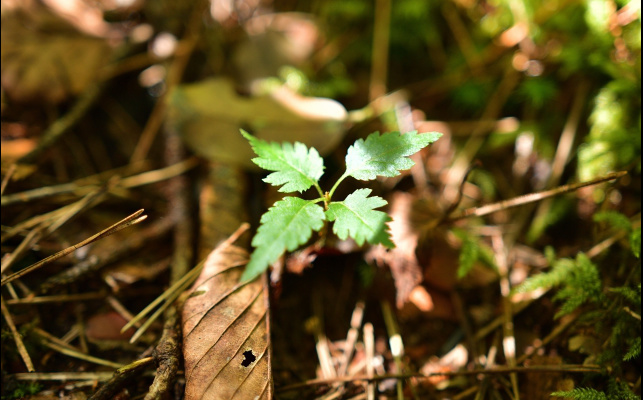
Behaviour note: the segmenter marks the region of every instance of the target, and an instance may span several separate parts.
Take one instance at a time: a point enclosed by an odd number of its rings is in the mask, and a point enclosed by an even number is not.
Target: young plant
[[[245,281],[254,279],[270,266],[286,251],[294,251],[309,240],[313,231],[319,232],[324,226],[326,221],[333,222],[333,231],[340,239],[353,238],[358,245],[366,243],[381,244],[389,248],[394,247],[386,223],[391,219],[385,212],[374,210],[388,203],[380,197],[370,195],[371,189],[358,189],[341,201],[333,201],[332,197],[340,183],[349,177],[364,181],[373,180],[378,176],[392,177],[413,166],[414,162],[407,158],[442,137],[440,133],[419,133],[415,131],[404,134],[393,132],[383,134],[373,133],[364,140],[359,138],[348,150],[346,157],[346,170],[327,193],[318,184],[324,170],[323,160],[315,148],[308,148],[302,143],[270,143],[255,137],[242,130],[241,134],[248,140],[257,156],[252,161],[260,167],[272,172],[263,181],[280,187],[279,192],[302,192],[314,187],[320,197],[312,200],[305,200],[298,197],[287,197],[277,202],[262,216],[258,230],[252,241],[253,253],[240,280]]]

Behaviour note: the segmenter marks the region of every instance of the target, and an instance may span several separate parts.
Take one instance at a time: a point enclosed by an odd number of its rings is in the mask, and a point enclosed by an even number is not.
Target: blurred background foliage
[[[99,82],[104,98],[82,123],[64,138],[64,147],[41,158],[36,179],[10,183],[9,192],[62,183],[128,164],[141,132],[153,118],[155,108],[171,85],[223,76],[237,80],[239,102],[248,94],[249,80],[259,78],[263,92],[284,84],[301,95],[333,98],[358,116],[343,145],[373,131],[390,129],[392,109],[379,119],[364,111],[370,106],[374,51],[384,44],[374,42],[377,7],[388,4],[390,23],[386,85],[387,92],[401,92],[412,108],[415,128],[447,133],[432,149],[426,165],[433,196],[442,200],[442,211],[454,200],[448,197],[448,185],[459,187],[463,174],[450,176],[460,158],[467,169],[478,158],[483,164],[469,175],[462,207],[475,206],[569,183],[589,180],[620,169],[631,172],[620,188],[595,187],[533,206],[522,221],[507,212],[449,230],[461,242],[458,273],[462,278],[479,263],[494,268],[493,249],[475,230],[486,225],[522,224],[514,241],[547,250],[549,273],[530,270],[537,278],[522,289],[561,288],[557,299],[567,313],[587,305],[583,329],[595,329],[596,342],[605,343],[605,364],[620,371],[620,361],[637,360],[640,372],[640,260],[641,85],[641,0],[240,0],[180,1],[175,0],[68,2],[79,5],[74,19],[62,14],[57,0],[15,2],[2,0],[2,61],[3,173],[16,158],[7,145],[25,137],[35,142],[51,123],[73,107],[74,99]],[[283,37],[256,34],[252,25],[267,15],[286,15],[300,12],[290,47],[282,55]],[[576,253],[593,247],[617,227],[625,237],[606,258],[592,260]],[[126,199],[163,214],[167,198],[153,191]],[[3,212],[3,225],[10,226],[26,216],[53,210],[54,202],[27,207],[14,215]],[[186,45],[194,45],[180,79],[172,75],[173,62],[186,52]],[[602,309],[621,310],[625,305],[639,315],[638,323],[624,313],[616,313],[600,324]],[[361,263],[357,270],[366,286],[376,280],[374,270]],[[164,165],[161,145],[153,148],[148,159],[155,167]],[[619,394],[625,390],[611,377],[597,386]],[[210,11],[193,19],[195,4]],[[342,161],[330,154],[329,173]],[[97,69],[111,55],[108,71]],[[96,10],[101,23],[88,24]],[[412,189],[407,178],[397,188]],[[124,56],[115,44],[127,44]],[[39,13],[41,6],[48,10],[46,18]],[[308,19],[314,23],[312,31],[305,23]],[[160,51],[163,43],[172,50]]]

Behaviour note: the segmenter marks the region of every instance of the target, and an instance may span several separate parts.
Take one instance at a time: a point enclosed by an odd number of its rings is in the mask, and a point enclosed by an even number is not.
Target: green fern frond
[[[618,230],[622,230],[630,233],[632,229],[632,225],[630,221],[625,215],[621,213],[616,211],[611,210],[609,211],[604,211],[596,213],[593,217],[594,222],[599,223],[604,223],[609,225]]]
[[[458,279],[464,278],[473,268],[476,262],[480,262],[489,267],[495,268],[495,262],[493,253],[489,247],[476,236],[474,236],[463,230],[455,229],[451,232],[462,241],[459,258],[459,266],[457,272]]]
[[[629,361],[634,359],[640,357],[641,353],[641,338],[640,336],[630,341],[631,345],[629,349],[623,358],[623,361]]]
[[[557,319],[563,316],[570,314],[580,307],[586,302],[587,298],[583,296],[574,297],[572,292],[571,295],[566,293],[565,298],[559,310],[555,315],[554,318]],[[562,291],[555,296],[555,300],[559,300],[564,296],[559,296],[564,292]]]
[[[623,356],[621,352],[617,351],[617,349],[613,347],[607,347],[603,352],[599,353],[596,362],[597,365],[606,366],[611,366],[618,365],[621,361]]]
[[[590,388],[576,388],[570,391],[560,391],[552,393],[551,396],[556,397],[563,397],[570,398],[576,400],[608,400],[606,394]]]
[[[641,285],[639,285],[636,290],[625,286],[621,287],[609,288],[608,291],[617,294],[633,305],[638,305],[640,308],[641,302]]]
[[[551,271],[533,276],[528,279],[515,289],[516,292],[523,293],[530,292],[539,289],[549,289],[560,285],[565,282],[574,267],[574,261],[570,259],[560,259],[553,262]]]
[[[556,318],[571,313],[586,302],[600,303],[604,298],[601,281],[597,267],[591,261],[584,253],[579,253],[575,261],[574,265],[569,272],[564,288],[558,292],[554,298],[563,302],[560,311],[556,314]]]
[[[627,384],[627,383],[613,379],[611,379],[608,385],[607,396],[608,400],[641,400],[640,396],[635,395]]]

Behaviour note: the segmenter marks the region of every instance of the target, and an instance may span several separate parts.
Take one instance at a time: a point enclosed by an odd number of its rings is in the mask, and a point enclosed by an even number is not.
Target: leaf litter
[[[183,306],[182,316],[183,344],[186,384],[185,399],[271,399],[272,389],[267,292],[265,284],[261,279],[239,285],[242,268],[248,261],[248,251],[225,242],[210,253],[205,262],[201,273],[190,290]]]
[[[236,275],[238,278],[240,266],[231,265],[242,264],[248,255],[228,243],[217,257],[212,257],[214,274],[203,269],[198,286],[190,291],[194,296],[188,299],[199,309],[186,318],[191,330],[185,337],[192,336],[191,355],[186,352],[186,366],[189,365],[191,396],[215,396],[217,391],[211,388],[217,386],[228,396],[243,396],[246,389],[254,388],[250,372],[238,372],[257,368],[264,361],[271,374],[255,378],[266,388],[266,383],[275,378],[281,398],[361,398],[374,395],[376,390],[380,396],[404,398],[467,398],[477,393],[478,397],[515,398],[534,399],[547,396],[551,390],[574,390],[595,395],[593,390],[575,387],[582,378],[575,374],[605,377],[611,379],[602,383],[617,394],[630,389],[640,392],[640,385],[635,383],[639,374],[632,375],[631,364],[616,363],[617,369],[610,368],[610,377],[597,374],[597,368],[592,364],[596,359],[580,353],[575,339],[590,336],[599,330],[599,326],[576,325],[577,313],[561,317],[559,323],[547,318],[554,315],[555,307],[551,303],[554,288],[507,296],[507,284],[519,284],[529,275],[548,277],[544,271],[549,266],[547,259],[551,254],[539,251],[548,243],[554,245],[558,257],[567,257],[588,248],[588,258],[596,259],[602,274],[611,280],[630,282],[641,278],[631,275],[623,276],[623,267],[633,260],[624,255],[628,247],[640,245],[640,202],[631,200],[641,196],[636,190],[640,183],[626,175],[619,184],[585,191],[582,201],[588,204],[586,211],[579,211],[580,218],[554,226],[551,232],[539,231],[543,236],[538,244],[513,245],[516,234],[530,219],[523,216],[530,214],[515,209],[507,213],[506,208],[545,197],[541,192],[529,197],[485,207],[472,207],[481,204],[479,193],[483,192],[484,202],[494,201],[496,198],[508,198],[544,188],[533,182],[545,182],[543,166],[548,163],[546,151],[534,150],[517,156],[515,163],[522,162],[521,172],[500,159],[511,159],[511,147],[494,144],[495,140],[512,144],[530,135],[532,130],[539,131],[528,125],[531,120],[547,120],[550,115],[563,121],[567,96],[555,93],[540,93],[540,100],[524,104],[527,111],[508,110],[514,100],[507,102],[510,90],[516,84],[523,94],[535,94],[544,81],[559,85],[562,93],[576,85],[565,80],[554,81],[561,76],[555,73],[559,58],[552,62],[550,50],[533,41],[521,22],[516,24],[522,30],[511,45],[520,41],[519,47],[508,47],[510,44],[504,40],[512,29],[496,32],[501,41],[487,40],[488,44],[478,55],[466,48],[466,43],[478,43],[480,31],[458,30],[455,41],[466,58],[466,66],[459,67],[450,62],[443,64],[448,70],[439,70],[441,50],[448,50],[442,62],[451,61],[451,54],[460,54],[449,42],[428,43],[436,65],[426,66],[419,62],[415,72],[413,66],[398,62],[388,63],[386,58],[373,55],[373,64],[383,61],[389,64],[392,74],[406,77],[413,106],[421,108],[433,118],[446,111],[447,118],[466,119],[458,122],[437,121],[440,126],[459,130],[459,138],[473,136],[464,144],[461,158],[467,162],[458,162],[458,174],[449,174],[453,177],[463,172],[478,154],[486,158],[486,174],[495,186],[490,189],[479,175],[463,185],[458,180],[442,176],[451,165],[451,155],[444,153],[441,160],[432,155],[418,155],[415,160],[424,159],[428,182],[419,182],[414,174],[414,189],[409,187],[409,179],[401,178],[377,183],[368,188],[391,206],[389,213],[394,219],[389,225],[393,241],[398,245],[395,249],[372,254],[378,267],[364,263],[362,249],[353,240],[342,240],[329,235],[330,239],[321,247],[319,242],[308,246],[298,255],[287,255],[285,271],[307,267],[300,276],[282,274],[281,279],[273,279],[273,287],[254,288],[258,280],[241,286],[232,279],[225,278]],[[49,297],[29,292],[34,283],[37,288],[46,270],[66,272],[68,266],[93,265],[99,268],[118,259],[121,266],[127,267],[132,257],[142,256],[133,252],[140,246],[129,246],[133,240],[139,240],[139,233],[134,231],[119,243],[102,243],[107,248],[105,252],[116,256],[104,256],[100,262],[93,261],[93,249],[85,260],[86,253],[78,250],[37,273],[8,282],[3,292],[3,315],[14,339],[6,348],[3,335],[3,374],[5,366],[11,369],[11,378],[21,380],[35,375],[25,374],[14,368],[15,362],[6,363],[6,349],[15,357],[14,341],[24,362],[32,350],[28,343],[31,325],[45,327],[55,332],[45,344],[55,352],[24,363],[31,371],[35,366],[41,376],[53,377],[42,370],[51,370],[62,365],[89,372],[91,376],[69,372],[64,391],[84,395],[87,385],[108,379],[112,371],[92,370],[90,363],[118,366],[139,358],[140,360],[117,370],[115,376],[132,377],[142,364],[149,373],[153,369],[152,362],[164,362],[167,356],[158,352],[154,357],[148,357],[149,352],[139,346],[117,352],[102,352],[93,342],[88,350],[110,359],[84,358],[80,350],[85,344],[80,334],[84,322],[93,321],[89,316],[106,314],[103,310],[86,309],[84,307],[94,307],[95,300],[118,310],[121,317],[131,319],[127,311],[112,300],[136,298],[129,304],[135,308],[146,301],[146,295],[156,295],[167,283],[165,274],[156,275],[151,267],[149,273],[129,273],[126,268],[117,268],[103,275],[112,281],[119,281],[108,289],[98,279],[98,283],[86,280],[80,285],[77,280],[58,280]],[[209,135],[221,128],[221,132],[237,132],[238,129],[250,125],[257,137],[280,141],[299,141],[320,148],[320,155],[330,155],[329,159],[337,155],[332,152],[345,134],[353,139],[356,136],[363,139],[365,148],[368,141],[359,122],[350,131],[345,130],[357,120],[337,102],[303,96],[291,87],[266,96],[252,92],[249,98],[234,92],[233,83],[226,78],[210,86],[198,82],[188,89],[189,85],[179,85],[176,98],[170,99],[170,109],[185,107],[177,112],[188,111],[179,118],[167,120],[169,129],[178,129],[194,147],[193,151],[213,158],[203,165],[228,157],[229,161],[248,168],[251,149],[241,142],[232,143],[237,136]],[[627,87],[638,87],[628,80],[635,57],[627,46],[627,31],[636,13],[628,13],[629,6],[609,11],[614,22],[603,29],[607,40],[596,40],[592,43],[614,43],[614,49],[609,48],[611,61],[618,58],[619,77],[602,89],[597,86],[594,78],[579,70],[573,75],[591,82],[592,91],[599,90],[602,96],[596,98],[595,114],[603,107],[605,118],[591,130],[601,128],[600,142],[589,136],[587,148],[600,149],[609,159],[614,153],[605,148],[626,150],[618,153],[614,160],[599,159],[593,166],[598,175],[617,168],[637,169],[628,165],[640,149],[640,128],[632,130],[622,118],[607,118],[608,115],[632,114],[634,121],[641,113],[626,111]],[[23,56],[15,60],[8,60],[3,45],[3,90],[12,99],[47,99],[52,104],[80,92],[96,75],[97,52],[109,47],[95,46],[91,51],[75,51],[75,55],[41,76],[45,82],[14,79],[16,69],[25,70],[25,77],[33,77],[34,69],[18,68],[26,65],[7,63],[11,68],[5,69],[5,61],[23,61],[30,56],[37,61],[33,66],[52,65],[65,52],[54,39],[42,42],[50,44],[48,51],[36,54],[28,52],[36,44],[28,34],[25,39]],[[23,120],[27,128],[34,127],[30,118],[12,113],[16,110],[11,101],[5,102],[3,97],[3,249],[14,248],[21,235],[28,234],[22,243],[27,244],[37,236],[36,245],[25,254],[22,261],[10,266],[16,269],[37,261],[33,256],[44,258],[68,247],[79,240],[69,240],[78,236],[78,232],[88,232],[82,221],[72,221],[54,235],[41,241],[37,229],[29,231],[11,228],[17,237],[5,242],[4,222],[6,225],[21,224],[25,213],[47,212],[94,187],[74,185],[74,190],[29,204],[29,210],[18,197],[15,207],[5,212],[5,187],[12,196],[33,188],[33,180],[17,183],[14,165],[7,170],[4,163],[10,158],[5,150],[5,118]],[[120,153],[110,148],[105,157],[95,150],[103,145],[100,124],[96,124],[96,135],[84,135],[85,125],[78,125],[78,132],[67,130],[64,140],[50,147],[51,152],[30,158],[39,175],[57,184],[110,169],[105,166],[113,162],[119,166],[123,161]],[[422,201],[440,197],[440,192],[446,185],[452,189],[460,186],[464,193],[463,208],[469,207],[471,213],[457,213],[447,221],[444,220],[445,215],[436,214],[441,222],[448,222],[435,230],[415,215],[422,212]],[[361,41],[361,32],[341,33],[339,37],[319,44],[321,50],[314,55],[315,64],[310,70],[324,71],[324,63],[329,63],[334,74],[344,66],[341,54],[358,55],[352,51],[354,43]],[[150,220],[155,223],[160,219],[154,210],[158,204],[163,209],[165,195],[159,196],[156,190],[109,190],[109,202],[102,203],[100,211],[91,212],[103,213],[104,207],[134,202],[154,205]],[[258,351],[264,344],[252,334],[260,328],[268,339],[271,328],[263,327],[262,312],[268,312],[266,302],[263,309],[257,301],[272,293],[271,312],[276,311],[280,323],[272,327],[278,348],[274,370],[270,370],[272,358],[269,351]],[[584,220],[599,207],[625,209],[633,218],[621,218],[627,231],[612,233],[592,224],[591,228]],[[257,185],[250,192],[213,188],[214,195],[226,200],[245,205],[242,213],[253,207],[264,210],[273,202],[259,206],[261,196],[254,196],[252,207],[245,207],[250,196],[258,194]],[[514,260],[518,246],[528,247],[529,257],[522,258],[520,269],[513,265],[509,272],[506,268],[501,273],[485,267],[486,250],[491,250],[491,260]],[[212,213],[206,223],[215,236],[222,232],[229,232],[247,217],[231,218],[223,213]],[[470,16],[464,15],[447,2],[442,10],[449,27],[470,27],[462,19]],[[136,383],[112,387],[117,390],[105,398],[129,397],[128,391],[145,392],[147,378],[133,381]],[[635,300],[621,310],[627,318],[640,319],[640,289],[627,292]],[[488,97],[484,93],[485,81],[480,84],[480,72],[484,66],[484,79],[501,80],[498,71],[508,71],[497,92]],[[137,96],[135,91],[126,90],[119,94],[112,92],[101,98],[100,107],[114,102],[112,96],[120,101],[121,94],[133,98],[139,108],[143,96]],[[212,327],[218,339],[205,348],[193,339],[207,330],[201,327]],[[518,126],[503,132],[494,127],[503,115],[524,114],[511,118],[518,121]],[[411,130],[419,127],[397,122],[397,126],[389,126],[388,116],[382,116],[380,125],[368,122],[369,126],[378,125],[374,129]],[[471,100],[464,95],[471,94],[471,86],[465,83],[473,79],[479,88],[473,94],[483,100],[484,109],[471,110]],[[436,13],[392,13],[393,21],[398,18],[398,24],[390,27],[394,30],[403,27],[405,38],[411,23],[399,24],[400,15],[410,19],[414,15],[435,15]],[[132,149],[120,138],[124,131],[104,129],[123,146],[122,151],[127,159]],[[262,75],[263,63],[247,62],[245,77]],[[619,267],[606,270],[597,256],[610,251],[606,259],[620,261]],[[583,128],[582,112],[569,113],[573,132],[580,126],[579,133]],[[151,12],[151,6],[144,10],[151,23],[161,25],[166,10],[155,15]],[[276,120],[270,120],[267,128],[251,119],[271,115],[270,110],[278,110]],[[559,178],[572,181],[570,176],[575,172],[570,162],[558,171]],[[162,326],[150,318],[150,342],[156,341]],[[532,22],[550,20],[558,10],[541,10]],[[67,86],[56,81],[59,76],[52,76],[51,73],[62,72],[61,76],[79,76]],[[219,61],[202,63],[208,66],[199,71],[199,76],[211,75]],[[192,89],[220,88],[212,97],[203,96],[203,93],[187,93]],[[229,26],[243,16],[232,13],[218,19]],[[206,109],[202,116],[188,101],[198,97],[206,100],[198,100]],[[231,178],[235,184],[245,185],[245,172],[238,170]],[[547,134],[535,132],[536,141],[549,142],[549,128],[557,124],[547,125]],[[156,233],[167,233],[175,222],[160,223]],[[213,377],[210,383],[199,383],[196,378],[205,371]],[[154,251],[161,240],[147,240],[155,234],[146,235],[145,243]],[[573,110],[583,110],[589,96],[577,96],[580,100]],[[116,114],[109,110],[110,124],[124,126]],[[131,269],[146,269],[147,259],[130,264]],[[175,394],[181,391],[182,380],[167,379],[174,386]],[[568,33],[561,28],[556,35],[562,35],[549,44],[558,49],[559,39]],[[517,357],[517,367],[511,370],[501,365]],[[88,146],[91,157],[85,157],[76,140]],[[473,269],[463,279],[457,279],[465,272],[458,265],[465,264]],[[505,246],[492,246],[499,238],[505,242],[508,255],[503,253]],[[587,153],[578,161],[580,171],[585,167]],[[592,342],[610,345],[606,335]],[[586,367],[576,366],[573,372],[569,362],[585,362]],[[554,113],[542,96],[557,100],[548,103],[557,107]],[[243,28],[246,29],[261,18],[250,18]],[[343,18],[335,19],[338,24],[327,29],[341,29]],[[386,76],[376,76],[381,87],[385,87]],[[426,80],[427,70],[437,74],[435,79]],[[519,391],[541,390],[525,394],[519,393],[517,382],[524,385]],[[289,392],[288,386],[299,385],[300,392]],[[183,12],[172,21],[187,21]],[[570,160],[572,145],[561,160]],[[306,60],[300,58],[297,65],[307,69]],[[76,309],[71,312],[63,305],[72,302]],[[196,53],[209,47],[200,41]],[[16,91],[16,82],[23,85],[24,94]],[[211,280],[221,284],[221,288],[207,286]],[[363,171],[366,175],[369,169],[387,166],[368,165]],[[124,102],[126,118],[132,104]],[[393,311],[386,303],[397,304],[400,309]],[[166,315],[163,335],[168,329],[169,316]],[[421,24],[426,30],[441,24]],[[400,55],[400,43],[390,45]],[[135,137],[139,129],[129,129],[130,137]],[[240,337],[228,337],[239,327]],[[488,19],[496,18],[485,10],[482,15]],[[91,330],[87,336],[94,342],[97,337]],[[480,120],[471,119],[472,111],[474,115],[482,113]],[[626,354],[636,359],[636,348]],[[218,386],[219,378],[233,376]],[[348,65],[352,80],[352,73],[361,71]],[[559,160],[559,151],[567,147],[560,144],[555,159]],[[48,110],[47,124],[51,123],[52,110]],[[637,330],[627,332],[635,341]],[[571,337],[569,349],[561,344]],[[518,381],[514,380],[516,371],[523,372]],[[62,352],[66,343],[78,341]],[[222,112],[231,114],[231,119],[222,118]],[[619,313],[605,313],[606,320]],[[450,97],[460,105],[448,105]],[[358,110],[363,116],[374,110]],[[588,34],[597,35],[593,24]],[[274,177],[275,184],[284,181],[281,177]],[[575,189],[566,186],[559,194]],[[329,18],[338,16],[329,8]],[[162,256],[166,256],[171,246],[166,246]],[[567,45],[560,51],[569,56]],[[560,140],[568,136],[568,125]],[[347,104],[360,102],[349,97]],[[490,211],[497,214],[480,219]],[[166,305],[171,305],[174,299],[166,298]],[[222,322],[211,321],[220,314]],[[620,291],[606,291],[610,297]],[[4,35],[4,27],[12,24],[3,24],[3,44],[7,35]],[[437,143],[440,146],[448,144],[444,139]],[[546,65],[543,76],[538,68]],[[516,323],[515,331],[506,327]],[[564,215],[574,214],[569,207]],[[569,263],[570,268],[576,268],[578,263]],[[566,335],[565,328],[576,331]],[[276,72],[280,66],[270,63]],[[62,393],[62,385],[53,384]],[[389,46],[373,46],[376,49],[388,48]],[[181,214],[181,218],[192,218],[193,216]],[[219,354],[229,354],[221,361]],[[616,140],[609,135],[617,131]],[[429,11],[417,5],[420,8],[413,11]],[[148,398],[155,398],[154,393],[148,393]],[[229,309],[220,309],[222,305],[229,305]],[[172,60],[168,69],[175,69]],[[570,57],[564,59],[565,69]],[[5,375],[3,375],[3,391],[5,390]],[[74,62],[86,58],[89,62]],[[592,299],[584,305],[590,308]],[[559,352],[564,356],[559,358],[554,353]],[[477,271],[488,275],[477,276]],[[186,72],[195,72],[192,66]],[[569,296],[569,290],[560,292]],[[561,368],[567,368],[567,372],[561,373]],[[546,28],[541,33],[547,37]],[[633,140],[628,135],[633,131]],[[332,6],[334,2],[323,2]],[[362,65],[369,64],[360,59]],[[72,382],[80,381],[76,387]],[[164,393],[173,388],[166,387]],[[36,135],[28,136],[31,141]],[[80,114],[88,113],[86,108]],[[98,164],[97,170],[91,164]],[[604,201],[597,198],[604,195]]]

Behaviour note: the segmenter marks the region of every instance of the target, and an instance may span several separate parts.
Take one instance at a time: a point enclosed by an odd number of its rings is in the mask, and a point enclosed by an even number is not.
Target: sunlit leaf
[[[393,243],[390,239],[390,235],[386,222],[391,220],[387,214],[381,211],[373,210],[388,204],[385,200],[379,197],[367,197],[371,193],[371,189],[360,189],[349,195],[343,202],[330,202],[326,215],[329,221],[334,221],[333,231],[340,239],[347,239],[350,235],[360,246],[366,241],[372,244],[382,244],[390,248],[394,247]]]
[[[419,134],[415,131],[401,135],[398,131],[383,134],[375,133],[368,136],[365,140],[359,139],[349,148],[346,157],[346,174],[360,180],[372,180],[379,176],[391,177],[399,175],[399,171],[411,168],[415,164],[408,156],[412,155],[440,138],[441,134],[436,132]]]
[[[251,161],[262,168],[273,172],[263,180],[275,186],[284,185],[278,190],[282,192],[305,191],[318,182],[324,171],[323,160],[315,148],[308,149],[304,144],[297,142],[293,144],[287,142],[281,143],[269,142],[256,138],[241,129],[241,133],[250,143],[253,150],[258,156]]]
[[[325,218],[323,208],[313,202],[293,197],[287,197],[279,201],[264,214],[261,219],[261,225],[251,243],[255,248],[241,280],[252,280],[264,271],[280,257],[286,250],[293,251],[308,241],[312,235],[312,231],[319,231],[322,227]]]

